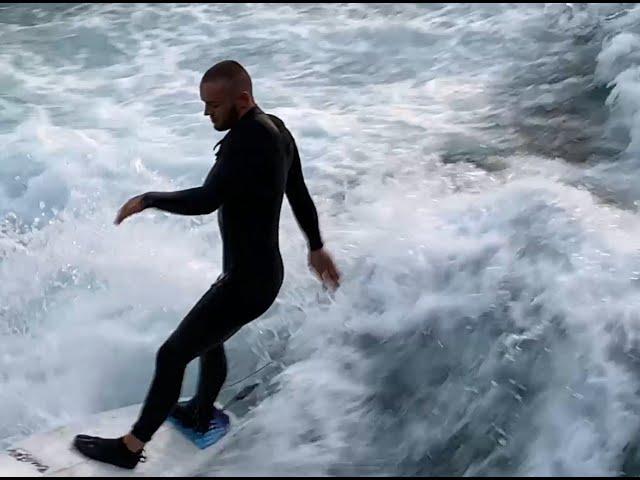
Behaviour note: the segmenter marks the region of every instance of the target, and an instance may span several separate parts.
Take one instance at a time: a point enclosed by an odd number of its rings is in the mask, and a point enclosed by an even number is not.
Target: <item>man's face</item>
[[[232,89],[223,81],[209,81],[200,84],[200,96],[205,105],[204,115],[209,116],[215,129],[219,131],[224,131],[233,127],[239,118],[239,113],[235,100],[230,93]]]

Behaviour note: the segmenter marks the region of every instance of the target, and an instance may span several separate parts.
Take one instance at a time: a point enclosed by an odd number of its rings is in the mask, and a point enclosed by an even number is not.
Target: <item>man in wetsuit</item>
[[[216,131],[229,131],[219,144],[216,161],[202,186],[174,192],[150,192],[131,198],[118,212],[115,223],[119,224],[128,217],[150,207],[181,215],[202,215],[218,211],[218,219],[223,245],[223,272],[157,352],[154,377],[138,419],[129,433],[123,437],[109,439],[77,434],[73,443],[79,451],[90,458],[126,468],[133,468],[144,458],[143,447],[171,413],[197,430],[205,431],[214,413],[214,403],[226,378],[227,366],[223,343],[243,326],[260,316],[272,305],[282,285],[284,272],[279,245],[279,222],[283,195],[287,196],[297,221],[307,238],[309,250],[308,262],[317,276],[333,290],[339,286],[340,274],[329,253],[325,251],[319,229],[317,212],[304,181],[298,150],[292,135],[279,118],[265,113],[255,104],[250,76],[238,62],[227,60],[215,65],[204,74],[200,86],[200,96],[205,105],[204,114],[210,117]],[[189,402],[177,404],[187,363],[198,357],[200,361],[199,381],[196,394]]]

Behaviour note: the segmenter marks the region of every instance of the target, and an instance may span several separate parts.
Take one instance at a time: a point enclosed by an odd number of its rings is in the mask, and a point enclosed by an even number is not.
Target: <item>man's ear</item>
[[[240,92],[239,97],[238,97],[241,103],[241,105],[246,106],[250,104],[252,99],[251,96],[248,91],[244,90]]]

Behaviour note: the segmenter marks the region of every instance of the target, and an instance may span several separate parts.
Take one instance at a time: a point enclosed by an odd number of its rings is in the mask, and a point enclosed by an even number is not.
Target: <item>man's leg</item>
[[[207,430],[214,411],[214,403],[226,379],[227,373],[227,362],[223,343],[200,355],[200,367],[198,384],[196,394],[187,402],[181,402],[176,406],[172,412],[172,416],[177,419],[184,425],[202,432]]]
[[[227,338],[238,330],[238,326],[229,321],[240,317],[238,309],[242,308],[235,299],[234,290],[223,284],[216,283],[193,308],[174,332],[158,351],[155,375],[147,396],[139,418],[131,432],[141,442],[148,442],[169,415],[179,399],[184,373],[189,362],[197,357],[220,347]]]
[[[204,354],[200,356],[200,367],[198,389],[195,397],[198,407],[204,411],[208,406],[212,407],[220,392],[227,376],[227,361],[224,346],[224,344],[220,344]]]
[[[242,298],[237,287],[222,279],[212,286],[186,316],[181,323],[159,350],[156,359],[156,370],[141,413],[130,434],[122,438],[106,439],[84,435],[77,435],[73,443],[79,451],[91,458],[127,468],[134,468],[140,459],[139,452],[166,419],[179,398],[185,369],[190,361],[221,344],[232,335],[245,323],[253,318],[250,308]]]

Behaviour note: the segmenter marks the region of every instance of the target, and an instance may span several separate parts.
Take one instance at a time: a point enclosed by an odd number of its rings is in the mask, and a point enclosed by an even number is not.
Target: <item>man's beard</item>
[[[237,106],[233,105],[229,111],[229,113],[224,124],[220,126],[219,130],[226,130],[232,128],[238,121],[240,117],[239,112]]]

